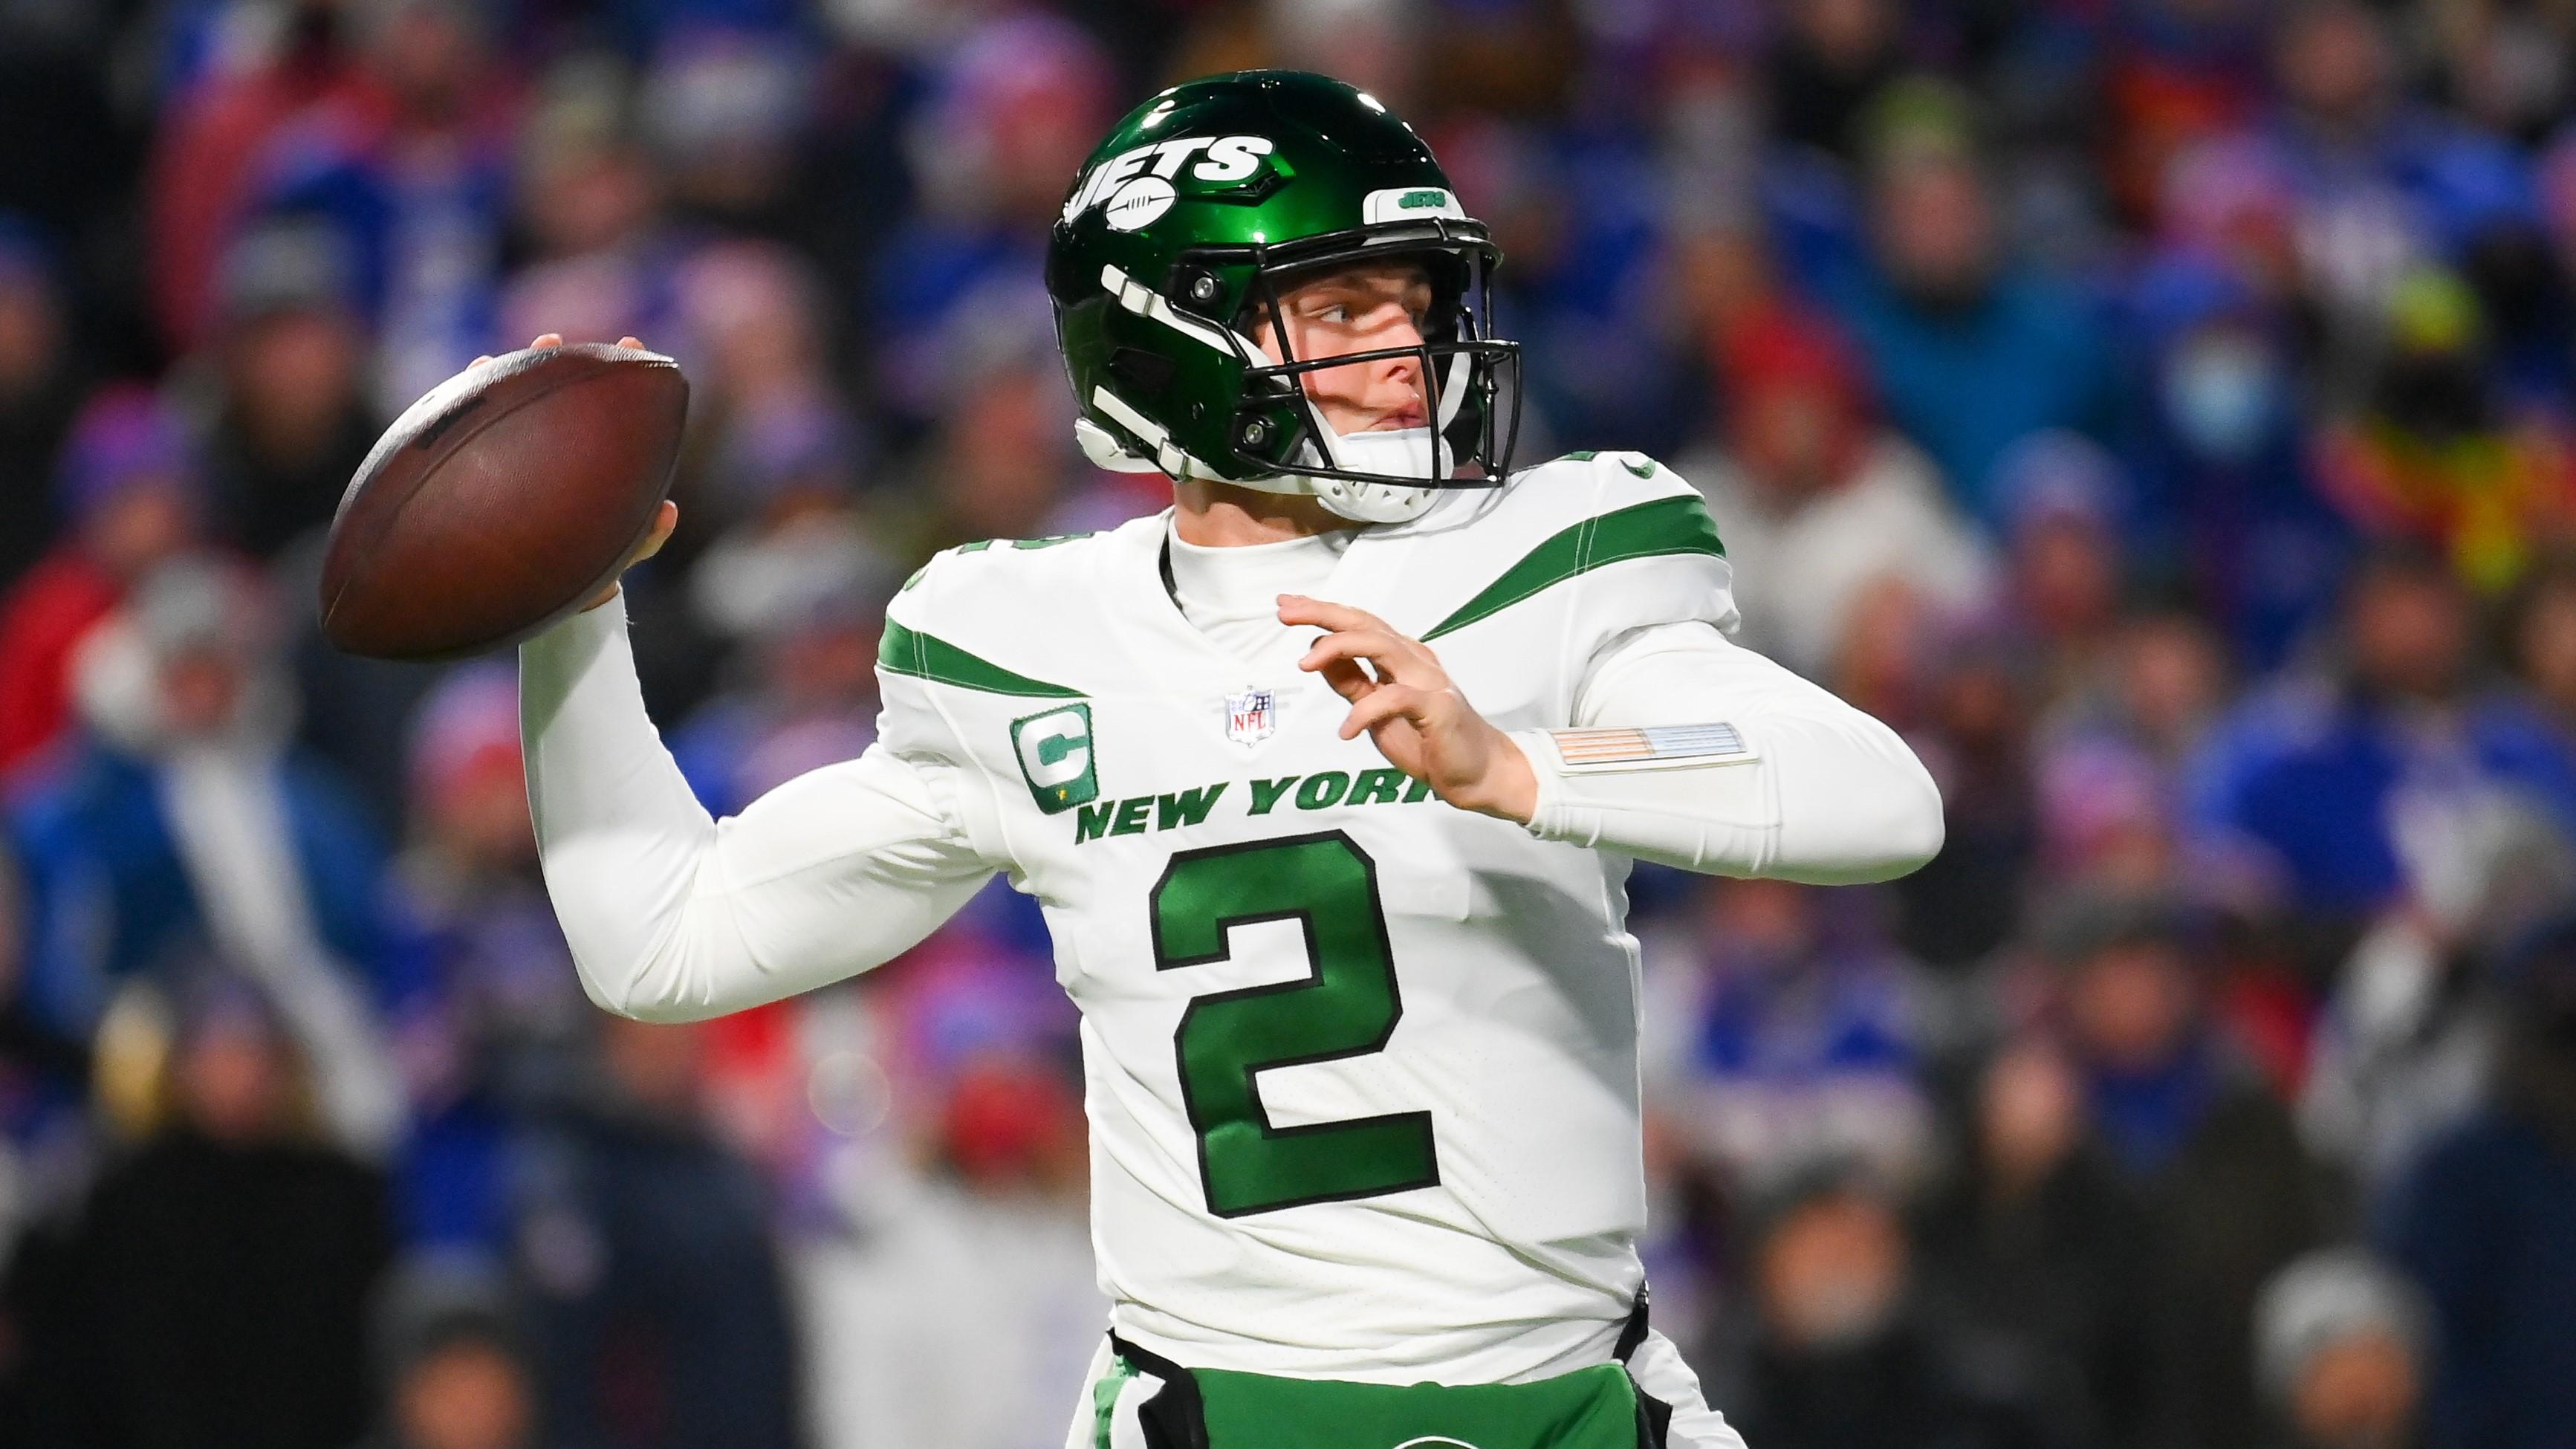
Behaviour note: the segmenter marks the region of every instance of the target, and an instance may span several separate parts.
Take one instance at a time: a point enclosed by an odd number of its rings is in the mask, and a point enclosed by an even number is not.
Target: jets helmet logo
[[[1174,182],[1180,178],[1222,185],[1244,181],[1259,173],[1275,146],[1269,138],[1252,135],[1175,137],[1125,150],[1096,166],[1076,188],[1063,209],[1062,220],[1069,224],[1095,205],[1103,206],[1106,223],[1114,230],[1135,231],[1162,216],[1179,196]]]

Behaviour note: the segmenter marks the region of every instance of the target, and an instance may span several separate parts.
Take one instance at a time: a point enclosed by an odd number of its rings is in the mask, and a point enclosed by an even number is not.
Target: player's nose
[[[1429,400],[1425,389],[1422,356],[1417,352],[1407,352],[1381,360],[1379,365],[1376,390],[1380,404],[1390,409],[1428,406]],[[1383,345],[1394,347],[1417,348],[1423,343],[1419,331],[1408,325],[1402,329],[1402,340],[1390,340]]]
[[[1419,352],[1406,351],[1383,359],[1379,364],[1381,378],[1410,387],[1418,387],[1423,367]],[[1424,340],[1418,328],[1408,322],[1394,329],[1377,345],[1391,349],[1415,349],[1420,347]]]

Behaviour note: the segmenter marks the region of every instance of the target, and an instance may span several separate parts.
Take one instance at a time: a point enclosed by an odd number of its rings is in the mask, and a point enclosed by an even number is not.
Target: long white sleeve
[[[621,598],[572,618],[521,646],[521,711],[526,773],[544,876],[586,992],[601,1008],[643,1021],[696,1021],[780,999],[874,967],[919,941],[970,898],[997,868],[975,850],[957,811],[955,767],[896,755],[882,747],[782,784],[733,817],[716,822],[698,803],[646,714],[636,676]]]
[[[1706,764],[1638,760],[1637,767],[1569,768],[1562,733],[1530,729],[1512,735],[1529,756],[1540,786],[1532,833],[1703,872],[1838,884],[1890,879],[1916,869],[1940,850],[1944,831],[1941,800],[1928,772],[1891,728],[1758,653],[1733,645],[1711,625],[1691,621],[1639,629],[1622,636],[1596,656],[1575,703],[1576,726],[1727,725],[1746,747]]]

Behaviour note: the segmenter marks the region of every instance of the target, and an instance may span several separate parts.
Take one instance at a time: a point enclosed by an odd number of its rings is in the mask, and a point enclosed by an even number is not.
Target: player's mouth
[[[1382,417],[1369,425],[1369,431],[1406,429],[1424,427],[1427,422],[1427,411],[1418,403],[1411,403]]]

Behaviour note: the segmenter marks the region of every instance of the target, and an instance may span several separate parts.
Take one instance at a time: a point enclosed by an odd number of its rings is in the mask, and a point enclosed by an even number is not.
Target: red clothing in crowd
[[[76,549],[59,549],[31,569],[0,605],[0,781],[56,739],[71,717],[71,655],[88,631],[119,602],[122,587],[114,576]]]

